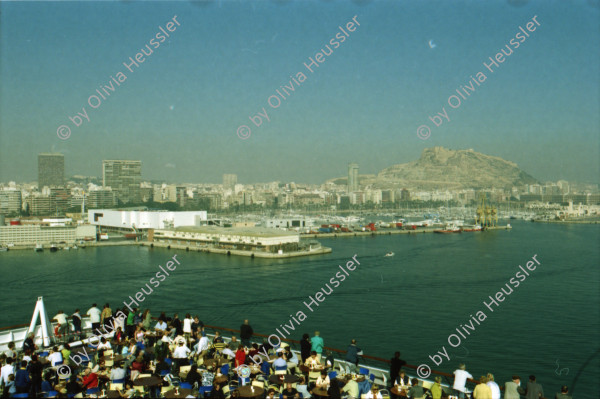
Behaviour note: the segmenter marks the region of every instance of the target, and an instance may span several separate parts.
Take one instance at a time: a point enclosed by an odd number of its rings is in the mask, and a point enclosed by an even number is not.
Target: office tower
[[[20,213],[22,205],[22,195],[20,190],[3,189],[5,190],[0,190],[0,214],[5,215],[17,215]]]
[[[104,160],[102,165],[103,169],[103,188],[111,187],[119,202],[124,203],[141,203],[141,161],[121,160]]]
[[[358,191],[359,187],[358,173],[359,167],[357,163],[350,163],[348,166],[348,193]]]
[[[110,208],[114,207],[117,203],[115,193],[110,189],[101,189],[95,190],[89,192],[86,199],[86,204],[89,209],[99,209]]]
[[[234,190],[235,186],[237,183],[237,175],[235,174],[223,174],[223,189],[226,190],[231,189],[229,190]]]
[[[38,188],[41,189],[46,186],[50,187],[53,186],[64,186],[64,155],[57,153],[40,153],[38,156]]]

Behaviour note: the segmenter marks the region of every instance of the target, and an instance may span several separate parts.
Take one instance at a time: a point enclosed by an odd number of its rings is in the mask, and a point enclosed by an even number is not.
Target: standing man
[[[390,360],[390,385],[393,386],[398,376],[401,369],[406,363],[405,361],[400,358],[401,353],[397,351],[394,356],[395,357]]]
[[[542,386],[536,382],[536,378],[534,375],[530,375],[529,378],[526,391],[526,398],[529,399],[538,399],[544,396]]]
[[[320,333],[319,331],[315,331],[315,336],[311,338],[310,343],[311,341],[311,351],[315,351],[317,353],[317,357],[320,361],[324,346],[324,342],[322,338],[320,337]]]
[[[492,395],[492,399],[501,399],[501,394],[500,389],[498,385],[494,380],[494,378],[493,374],[489,373],[488,373],[486,377],[487,377],[487,381],[486,385],[491,389]]]
[[[88,317],[89,315],[92,326],[92,330],[95,330],[100,328],[101,315],[101,311],[97,308],[96,304],[94,303],[91,308],[87,311],[87,315]]]
[[[473,376],[470,373],[466,372],[466,368],[465,364],[460,364],[458,369],[454,371],[454,385],[453,383],[454,394],[460,398],[463,399],[465,398],[465,392],[467,379],[471,378],[472,380]]]
[[[245,319],[243,324],[241,325],[240,330],[240,334],[241,342],[244,347],[250,347],[250,340],[253,335],[253,330],[251,326],[249,324],[249,320]]]
[[[67,338],[66,336],[68,332],[68,325],[67,321],[66,316],[63,311],[64,310],[59,310],[57,314],[53,318],[53,320],[56,320],[58,324],[58,336],[62,338],[64,335],[66,339]],[[18,392],[21,393],[23,392]]]
[[[135,312],[137,311],[137,308],[132,308],[134,309],[129,309],[129,311],[126,322],[126,333],[128,338],[134,337],[133,336],[135,328],[134,320],[135,316]]]
[[[358,362],[359,362],[358,356],[361,351],[362,353],[361,349],[356,346],[356,340],[352,339],[350,344],[347,350],[346,357],[346,361],[352,364],[353,364],[352,371],[355,372],[357,371]]]
[[[521,395],[525,395],[525,390],[520,387],[520,378],[517,374],[512,377],[512,381],[505,383],[505,388],[504,399],[520,399]]]
[[[109,328],[111,328],[112,314],[112,310],[109,305],[110,304],[106,303],[101,313],[101,323]]]
[[[566,386],[562,386],[561,388],[561,392],[556,394],[555,397],[555,399],[572,399],[572,396],[568,394],[568,387]]]
[[[82,331],[81,325],[82,327],[82,321],[80,313],[80,309],[76,309],[74,313],[71,316],[72,320],[72,324],[74,328],[74,334],[80,336]]]

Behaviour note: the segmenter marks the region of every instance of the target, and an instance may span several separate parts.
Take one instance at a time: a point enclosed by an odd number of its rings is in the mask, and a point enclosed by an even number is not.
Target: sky
[[[141,159],[143,179],[176,182],[218,183],[224,173],[236,173],[240,183],[275,181],[314,183],[346,175],[348,163],[358,162],[361,174],[376,173],[387,166],[417,160],[424,148],[439,146],[454,149],[469,149],[510,160],[541,181],[565,180],[598,183],[600,167],[600,52],[600,0],[372,1],[368,0],[242,1],[200,1],[0,2],[0,182],[37,180],[37,153],[55,151],[65,154],[66,174],[100,176],[102,159]],[[521,43],[491,73],[484,65],[513,39]],[[311,73],[305,65],[329,44],[332,51]],[[141,49],[154,51],[130,71],[126,67]],[[520,26],[530,34],[523,42],[515,38]],[[424,124],[430,129],[428,138],[420,137],[416,131]],[[336,48],[329,42],[338,34],[346,39]],[[525,27],[535,16],[538,23],[532,33]],[[161,26],[169,34],[162,43],[157,36]],[[448,96],[464,91],[459,104]],[[483,71],[484,82],[475,77]],[[260,111],[269,117],[255,118]]]

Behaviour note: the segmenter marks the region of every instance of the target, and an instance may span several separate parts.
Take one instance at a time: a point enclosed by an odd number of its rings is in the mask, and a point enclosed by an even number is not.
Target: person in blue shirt
[[[30,385],[31,379],[30,381],[29,373],[27,370],[27,361],[23,360],[20,364],[20,368],[16,371],[15,380],[15,384],[17,393],[25,393],[29,392]]]
[[[42,382],[41,389],[42,392],[49,392],[54,390],[51,381],[52,376],[51,373],[47,373],[44,378],[44,381]]]
[[[311,351],[315,351],[317,353],[317,357],[320,361],[324,346],[324,342],[322,338],[320,337],[320,333],[319,331],[315,331],[315,336],[311,338],[310,343],[311,341]]]
[[[15,378],[14,374],[10,374],[8,377],[8,381],[5,386],[3,391],[9,394],[7,396],[11,397],[15,394],[17,393],[16,387],[15,384]]]
[[[283,352],[281,351],[277,353],[277,359],[273,362],[273,366],[274,370],[287,370],[287,363],[285,359],[283,357]]]

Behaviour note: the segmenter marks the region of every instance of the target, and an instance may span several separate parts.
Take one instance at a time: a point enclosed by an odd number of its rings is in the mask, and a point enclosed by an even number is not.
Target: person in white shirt
[[[365,399],[383,399],[383,397],[378,388],[376,385],[373,385],[372,389],[365,395]]]
[[[328,390],[330,385],[330,380],[328,375],[326,371],[324,369],[322,372],[321,370],[321,375],[317,378],[316,383],[316,387]]]
[[[119,364],[111,370],[110,375],[110,380],[112,381],[125,379],[126,375],[126,371],[123,367],[123,364]]]
[[[226,358],[231,359],[235,358],[235,354],[230,348],[230,344],[227,344],[225,348],[222,351],[222,355],[228,357]]]
[[[179,341],[179,343],[177,347],[173,352],[173,357],[176,363],[177,363],[178,369],[182,366],[185,365],[189,365],[188,358],[189,355],[191,351],[190,350],[185,344],[183,341]]]
[[[52,353],[48,356],[48,360],[49,360],[51,365],[54,366],[58,365],[63,363],[63,358],[62,354],[59,350],[57,346],[53,347]]]
[[[12,358],[7,358],[6,361],[6,365],[3,366],[0,370],[0,379],[2,383],[3,383],[5,387],[8,383],[9,381],[9,375],[11,375],[15,374],[15,370],[13,364],[12,366],[13,360]]]
[[[58,329],[58,335],[66,335],[68,331],[68,325],[66,316],[63,311],[64,310],[59,310],[57,314],[53,318],[53,320],[56,320],[59,325],[60,325]]]
[[[107,341],[105,337],[102,337],[101,339],[101,343],[99,344],[97,349],[100,350],[105,350],[112,349],[111,343],[108,341]]]
[[[409,378],[405,374],[404,370],[401,369],[397,378],[394,385],[398,386],[402,389],[410,387],[409,382]]]
[[[161,332],[167,331],[167,323],[164,321],[159,320],[155,326],[155,330]]]
[[[465,397],[465,387],[467,379],[471,379],[474,377],[469,373],[467,372],[465,364],[460,364],[458,369],[454,371],[454,382],[453,387],[455,395],[462,399],[466,398]]]
[[[494,378],[493,374],[489,373],[487,375],[488,383],[487,381],[487,386],[491,388],[492,394],[492,399],[501,399],[501,393],[500,389],[498,385],[494,380]]]
[[[100,328],[101,311],[97,307],[95,303],[94,303],[90,309],[88,310],[86,314],[90,317],[90,320],[92,324],[92,330],[95,330]]]
[[[204,335],[203,335],[198,342],[194,347],[194,351],[196,355],[204,355],[202,354],[209,350],[209,342],[208,338]]]
[[[311,356],[306,359],[305,364],[305,365],[309,367],[313,367],[320,366],[321,364],[317,356],[317,355],[316,351],[312,351],[311,354]]]
[[[190,315],[191,314],[187,313],[184,320],[183,321],[183,328],[184,338],[186,339],[186,343],[189,343],[192,335],[192,326],[193,320]]]
[[[16,346],[14,342],[10,342],[8,345],[8,350],[4,352],[4,353],[7,358],[11,358],[16,359],[16,357],[15,346]]]

